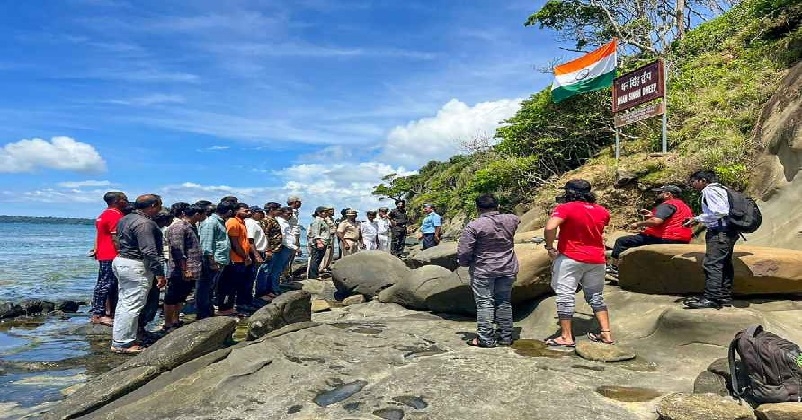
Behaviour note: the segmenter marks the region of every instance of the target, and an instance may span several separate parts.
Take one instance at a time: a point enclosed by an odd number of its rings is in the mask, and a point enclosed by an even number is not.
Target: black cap
[[[664,185],[658,188],[651,189],[653,190],[651,191],[658,192],[668,192],[676,196],[678,196],[682,194],[682,189],[676,185],[672,185],[668,184],[670,185]]]
[[[324,206],[317,206],[314,213],[316,215],[328,210],[328,208]]]
[[[250,211],[255,212],[259,212],[264,213],[265,211],[264,209],[258,206],[251,206],[250,209]]]
[[[588,181],[580,179],[574,179],[576,180],[571,180],[566,183],[564,189],[566,190],[570,190],[574,191],[578,193],[589,193],[591,190],[591,185]]]

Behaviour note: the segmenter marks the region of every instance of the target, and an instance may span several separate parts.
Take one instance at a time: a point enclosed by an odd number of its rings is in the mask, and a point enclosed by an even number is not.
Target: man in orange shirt
[[[248,238],[245,220],[250,214],[249,206],[244,203],[236,203],[235,208],[235,215],[227,220],[225,224],[231,246],[230,257],[231,264],[226,266],[218,285],[217,296],[218,315],[236,315],[234,308],[235,303],[244,308],[248,306],[248,297],[252,294],[244,289],[250,272],[251,258],[251,248]]]

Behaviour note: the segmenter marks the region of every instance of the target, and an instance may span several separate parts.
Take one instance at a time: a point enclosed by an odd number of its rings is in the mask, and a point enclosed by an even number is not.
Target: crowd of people
[[[233,196],[225,197],[217,204],[204,200],[193,203],[176,202],[168,210],[164,208],[161,197],[155,194],[140,195],[132,204],[123,192],[108,192],[103,196],[108,208],[96,219],[97,236],[92,253],[99,263],[98,277],[92,301],[91,323],[113,326],[111,351],[126,354],[140,353],[151,341],[184,325],[179,316],[189,296],[193,293],[197,320],[212,316],[240,316],[252,313],[282,293],[281,282],[292,279],[291,266],[296,257],[302,255],[299,213],[302,203],[298,196],[289,196],[286,207],[270,201],[262,207],[246,205]],[[329,274],[333,260],[365,250],[377,250],[403,256],[409,222],[405,200],[397,200],[392,211],[385,207],[366,212],[367,220],[357,221],[357,211],[349,208],[341,210],[342,217],[335,220],[333,206],[317,206],[307,233],[308,260],[306,279],[316,279]],[[427,216],[424,221],[431,233],[423,233],[428,246],[439,244],[441,220],[430,204],[423,206]],[[158,314],[160,290],[164,290],[163,308],[164,322],[159,334],[144,329]]]
[[[544,229],[544,246],[552,262],[551,286],[555,293],[560,331],[545,341],[548,346],[572,348],[576,345],[572,328],[576,293],[581,289],[599,324],[599,332],[588,332],[587,338],[595,342],[614,344],[609,314],[603,295],[606,275],[617,275],[619,257],[626,249],[653,244],[686,244],[692,241],[694,225],[704,224],[706,249],[703,265],[705,285],[703,295],[686,298],[683,303],[686,309],[717,309],[732,305],[733,267],[733,248],[741,234],[736,227],[731,225],[731,192],[719,183],[713,171],[697,171],[689,177],[689,186],[700,193],[700,214],[694,216],[690,207],[681,199],[682,189],[675,185],[666,185],[655,190],[658,204],[651,210],[640,210],[641,219],[628,227],[641,232],[616,239],[609,266],[602,232],[611,220],[609,211],[597,203],[590,183],[584,180],[571,180],[565,184],[563,194],[559,196]],[[520,221],[515,215],[498,213],[498,204],[492,195],[485,195],[475,199],[479,216],[464,228],[458,246],[458,263],[469,268],[471,283],[477,309],[477,337],[467,342],[471,346],[488,347],[513,344],[511,295],[512,285],[518,272],[518,263],[514,248],[513,236]]]

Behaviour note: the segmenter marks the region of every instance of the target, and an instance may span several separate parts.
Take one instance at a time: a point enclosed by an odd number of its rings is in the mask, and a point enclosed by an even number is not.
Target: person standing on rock
[[[690,186],[701,193],[701,214],[687,220],[684,225],[689,227],[702,222],[707,228],[705,236],[706,250],[703,265],[705,276],[705,286],[703,296],[687,299],[684,304],[690,309],[701,309],[708,308],[719,309],[723,306],[732,306],[732,290],[734,277],[733,256],[734,247],[740,234],[736,231],[729,229],[725,219],[729,215],[730,205],[727,190],[718,182],[718,178],[713,171],[697,171],[690,176]]]
[[[113,326],[113,312],[117,302],[117,296],[118,282],[112,270],[112,263],[117,254],[114,238],[117,234],[117,224],[124,216],[123,211],[129,204],[126,195],[121,192],[106,192],[103,197],[107,207],[96,220],[96,235],[95,244],[92,254],[98,262],[99,268],[97,280],[93,295],[90,323]]]
[[[320,206],[315,209],[314,219],[311,224],[309,230],[309,240],[310,256],[308,266],[308,270],[307,279],[318,279],[320,267],[329,245],[332,234],[329,225],[326,220],[328,213],[328,208]]]
[[[582,286],[585,299],[592,309],[602,330],[599,334],[588,333],[587,337],[593,341],[614,344],[610,327],[608,310],[603,298],[603,292],[605,276],[605,247],[603,239],[603,230],[610,222],[610,212],[605,208],[595,203],[596,199],[591,190],[591,184],[584,180],[570,180],[564,187],[565,194],[558,198],[559,205],[554,209],[544,229],[545,247],[553,262],[551,286],[556,293],[557,313],[561,330],[559,336],[547,339],[546,343],[551,346],[566,347],[575,347],[575,342],[572,330],[572,320],[575,309],[575,296],[578,286]],[[559,229],[559,237],[556,250],[553,246]]]
[[[468,224],[463,231],[458,246],[457,258],[460,266],[469,267],[472,288],[477,310],[477,337],[467,343],[472,346],[485,347],[493,347],[497,344],[506,346],[512,344],[513,321],[512,317],[511,290],[519,269],[517,257],[514,251],[513,236],[521,220],[516,216],[511,214],[500,214],[497,201],[492,195],[482,195],[475,200],[479,216]],[[494,332],[494,321],[497,327]]]
[[[260,266],[256,276],[255,296],[263,302],[269,302],[280,293],[278,286],[273,286],[270,279],[270,272],[272,264],[272,260],[281,250],[283,246],[282,241],[283,236],[282,229],[276,217],[280,212],[281,204],[274,202],[269,202],[264,205],[265,217],[259,222],[262,228],[267,242],[267,246],[264,255],[264,263]]]
[[[396,208],[389,212],[389,217],[391,224],[392,238],[391,253],[396,256],[400,256],[403,254],[404,250],[407,233],[407,226],[409,221],[405,206],[405,200],[396,200],[395,202]]]
[[[338,226],[336,234],[340,241],[342,249],[342,255],[343,257],[355,254],[359,251],[361,244],[361,232],[359,224],[356,220],[357,213],[356,210],[348,209],[345,213],[346,219],[341,222]]]
[[[391,239],[390,235],[391,227],[391,221],[388,215],[389,208],[385,207],[380,207],[378,210],[378,215],[376,219],[377,229],[377,236],[378,250],[390,253],[390,244]]]
[[[212,303],[213,292],[219,283],[225,268],[230,262],[230,252],[231,248],[225,225],[225,221],[233,215],[234,205],[228,202],[220,202],[215,208],[215,212],[200,224],[199,231],[200,242],[203,255],[203,273],[201,279],[197,281],[195,294],[197,310],[197,319],[202,319],[214,315],[214,309]]]
[[[334,214],[335,210],[333,206],[327,206],[324,220],[328,226],[331,235],[326,250],[323,261],[321,262],[320,271],[326,273],[330,272],[330,267],[334,259],[334,251],[336,239],[337,239],[335,234],[337,226],[334,219]]]
[[[285,277],[289,279],[292,277],[291,270],[292,263],[301,252],[300,243],[301,231],[301,227],[299,218],[300,214],[300,208],[302,205],[301,197],[297,196],[290,196],[287,200],[287,206],[292,209],[291,215],[287,220],[292,229],[292,234],[296,241],[295,246],[295,252],[289,260],[284,270]]]
[[[435,246],[440,243],[441,235],[442,217],[436,213],[433,204],[423,204],[423,210],[426,214],[425,218],[424,218],[420,229],[423,236],[422,241],[422,249],[424,250]]]
[[[362,247],[366,250],[374,250],[378,249],[378,231],[379,227],[376,218],[377,212],[370,210],[365,213],[368,220],[360,223],[360,230],[362,241]]]
[[[117,244],[118,254],[112,262],[112,267],[119,283],[119,299],[116,307],[112,338],[111,350],[116,353],[131,354],[140,353],[145,348],[136,343],[138,327],[138,319],[147,299],[154,276],[158,289],[165,288],[166,282],[164,269],[163,238],[161,230],[152,219],[162,210],[162,202],[160,196],[153,194],[146,194],[138,197],[134,203],[135,211],[120,220],[117,231]]]
[[[168,282],[164,299],[164,322],[163,331],[169,332],[183,325],[179,318],[184,303],[192,290],[193,282],[199,280],[202,272],[202,252],[195,225],[206,218],[206,209],[200,206],[186,203],[177,203],[172,206],[172,215],[179,220],[173,223],[166,229],[165,236],[170,255],[168,262]]]
[[[231,245],[230,258],[231,263],[225,267],[223,274],[218,285],[217,305],[219,310],[218,315],[224,316],[229,315],[236,315],[235,304],[245,312],[250,308],[251,300],[251,292],[244,287],[248,282],[248,278],[250,274],[250,267],[253,262],[251,255],[251,248],[247,235],[247,228],[244,220],[250,216],[250,207],[244,203],[237,203],[234,207],[234,217],[229,218],[225,224],[228,237]]]
[[[652,190],[658,193],[657,199],[658,205],[651,211],[644,209],[639,213],[647,219],[629,225],[632,230],[643,229],[639,234],[620,237],[616,240],[611,255],[614,262],[606,271],[610,274],[618,277],[618,260],[621,254],[628,249],[647,245],[662,244],[687,244],[691,241],[693,232],[691,228],[683,226],[684,221],[693,216],[692,210],[680,197],[682,191],[677,185],[666,185]]]
[[[266,284],[266,263],[268,244],[267,237],[262,223],[266,217],[264,208],[257,206],[250,206],[250,211],[251,217],[245,219],[246,227],[248,235],[248,240],[251,247],[251,255],[254,262],[251,267],[249,286],[248,291],[250,292],[255,284],[259,283],[261,279],[262,284]],[[254,304],[252,298],[250,304]],[[262,295],[256,294],[257,297]]]
[[[282,230],[282,247],[280,251],[274,255],[271,261],[269,277],[272,293],[280,294],[280,278],[285,266],[289,265],[297,250],[296,239],[293,233],[295,231],[288,221],[292,216],[292,207],[282,207],[278,212],[275,218]]]

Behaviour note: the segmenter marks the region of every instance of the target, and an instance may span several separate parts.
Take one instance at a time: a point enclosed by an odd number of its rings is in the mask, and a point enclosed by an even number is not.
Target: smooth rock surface
[[[640,293],[675,294],[701,293],[704,288],[704,273],[701,265],[705,252],[704,245],[650,245],[627,250],[622,254],[619,266],[619,285],[624,289]],[[802,293],[802,251],[743,245],[736,245],[734,253],[735,278],[733,288],[734,295],[795,294]]]
[[[330,302],[336,300],[335,298],[336,288],[332,280],[320,280],[308,279],[297,282],[302,285],[301,289],[310,293],[313,299],[322,299]]]
[[[787,403],[765,404],[760,405],[755,411],[756,415],[759,420],[802,420],[802,404],[795,402],[785,402]]]
[[[409,256],[406,260],[407,266],[412,269],[418,268],[427,265],[437,265],[452,271],[458,267],[456,255],[457,255],[457,242],[442,242],[436,246],[421,251]]]
[[[295,323],[310,321],[312,309],[311,298],[310,292],[302,291],[292,291],[284,293],[275,298],[272,302],[256,311],[248,320],[248,339],[252,340],[263,336],[282,327]]]
[[[355,296],[350,296],[344,299],[343,298],[342,304],[345,306],[349,306],[351,305],[364,303],[366,301],[364,296],[362,295],[353,295]]]
[[[363,251],[356,254],[339,259],[332,265],[332,278],[337,289],[344,297],[354,294],[362,294],[369,298],[377,295],[379,291],[400,281],[407,276],[410,271],[403,262],[396,257],[382,251]]]
[[[728,396],[729,392],[724,377],[709,371],[702,371],[694,382],[693,389],[693,394],[713,394],[721,396]]]
[[[632,350],[617,344],[613,345],[582,340],[576,343],[575,352],[581,357],[587,360],[603,362],[619,362],[634,359],[636,356],[635,352]]]
[[[314,313],[326,311],[331,309],[331,307],[329,303],[325,300],[319,299],[313,299],[311,302],[311,312]]]
[[[755,419],[752,409],[747,405],[741,405],[729,398],[705,394],[696,394],[692,395],[680,393],[675,393],[665,397],[658,403],[657,410],[660,420],[748,420]]]

